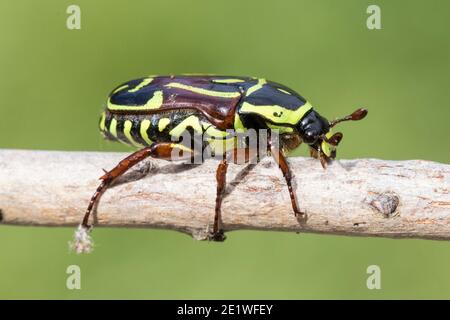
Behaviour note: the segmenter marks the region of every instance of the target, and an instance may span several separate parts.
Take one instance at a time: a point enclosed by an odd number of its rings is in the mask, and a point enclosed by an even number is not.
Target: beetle
[[[195,139],[183,139],[185,133],[200,135],[207,138],[200,141],[201,160],[204,161],[203,150],[208,149],[211,155],[222,155],[216,174],[217,186],[215,212],[213,230],[209,234],[209,239],[215,241],[223,241],[225,237],[221,224],[221,205],[226,183],[227,167],[232,155],[244,154],[244,162],[248,162],[251,157],[258,152],[247,143],[239,144],[234,143],[236,136],[233,132],[245,132],[249,130],[267,130],[268,138],[264,147],[272,155],[282,172],[288,188],[293,212],[299,218],[306,216],[299,208],[292,185],[292,175],[286,159],[286,153],[297,147],[303,142],[309,146],[311,156],[319,159],[324,168],[336,155],[336,148],[344,135],[339,132],[333,134],[330,129],[342,121],[361,120],[366,116],[368,111],[362,108],[345,117],[330,122],[320,115],[307,100],[291,89],[281,84],[263,79],[250,77],[187,75],[173,76],[152,76],[129,81],[116,87],[108,97],[106,107],[101,116],[99,127],[106,139],[127,143],[140,149],[119,162],[117,166],[100,177],[101,183],[91,198],[81,225],[85,230],[90,230],[89,217],[101,194],[119,177],[136,164],[149,157],[170,160],[191,159],[199,153],[191,145],[200,143]],[[279,142],[275,143],[275,131],[279,132]]]

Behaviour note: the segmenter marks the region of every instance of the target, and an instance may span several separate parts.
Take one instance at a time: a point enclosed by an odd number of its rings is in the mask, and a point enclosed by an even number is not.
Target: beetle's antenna
[[[340,118],[332,121],[331,120],[329,124],[331,128],[338,124],[338,123],[346,121],[358,121],[364,119],[368,113],[368,110],[364,108],[360,108],[353,112],[353,113],[342,118]]]

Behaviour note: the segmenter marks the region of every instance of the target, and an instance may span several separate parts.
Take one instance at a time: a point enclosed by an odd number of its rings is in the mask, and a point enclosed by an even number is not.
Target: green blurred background
[[[341,158],[425,159],[450,163],[450,146],[448,137],[450,65],[450,1],[363,1],[359,0],[259,1],[218,0],[214,1],[125,1],[87,0],[65,1],[2,0],[0,6],[0,148],[99,151],[125,151],[127,147],[102,141],[97,129],[98,116],[110,90],[123,81],[151,74],[204,73],[260,76],[288,85],[309,99],[322,114],[330,118],[345,114],[360,106],[367,106],[371,113],[363,123],[341,125],[346,136],[337,154]],[[92,255],[78,256],[69,252],[67,243],[73,235],[73,228],[46,228],[1,226],[0,231],[0,298],[450,298],[450,242],[339,237],[319,235],[242,231],[229,233],[226,243],[197,242],[177,232],[156,230],[95,229],[96,249]],[[82,290],[66,290],[66,267],[72,264],[80,265],[82,274]],[[382,290],[366,289],[366,268],[374,263],[382,269]],[[81,6],[81,30],[67,30],[66,25],[66,9],[71,3]],[[366,8],[370,3],[381,6],[382,30],[368,30]]]

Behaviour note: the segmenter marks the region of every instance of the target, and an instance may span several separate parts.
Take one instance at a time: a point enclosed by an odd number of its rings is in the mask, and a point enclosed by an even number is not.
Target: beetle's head
[[[331,129],[337,124],[344,121],[354,121],[361,120],[368,114],[367,110],[361,108],[352,113],[352,114],[336,120],[329,122],[313,110],[306,115],[297,125],[297,129],[303,141],[310,146],[312,156],[320,159],[323,167],[325,167],[328,162],[336,157],[336,148],[344,136],[341,132],[332,133]]]

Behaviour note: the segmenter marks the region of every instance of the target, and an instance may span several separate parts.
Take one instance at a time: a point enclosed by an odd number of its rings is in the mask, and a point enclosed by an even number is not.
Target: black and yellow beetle
[[[225,184],[229,155],[244,154],[245,163],[255,154],[259,154],[258,150],[253,150],[246,144],[236,145],[234,132],[245,132],[250,129],[265,130],[269,133],[265,149],[272,155],[282,171],[288,187],[294,213],[299,216],[303,216],[291,185],[291,174],[285,156],[286,151],[296,148],[303,142],[310,146],[311,156],[320,159],[324,169],[328,161],[336,157],[336,147],[343,137],[342,133],[331,134],[330,128],[342,121],[363,119],[367,113],[367,109],[359,109],[348,116],[329,122],[315,111],[310,103],[294,91],[283,85],[263,79],[247,77],[213,76],[155,76],[138,79],[127,82],[114,89],[108,98],[106,109],[102,114],[99,128],[106,138],[130,144],[139,149],[101,177],[102,182],[91,199],[82,223],[83,228],[89,229],[89,216],[100,196],[114,180],[138,163],[148,157],[171,160],[177,155],[176,159],[192,159],[198,152],[192,146],[193,141],[181,138],[187,133],[202,136],[200,151],[204,160],[203,151],[208,148],[211,154],[223,156],[216,172],[217,189],[214,226],[209,239],[222,242],[225,238],[221,225],[221,205]],[[279,134],[279,145],[275,143],[272,134],[276,130]]]

